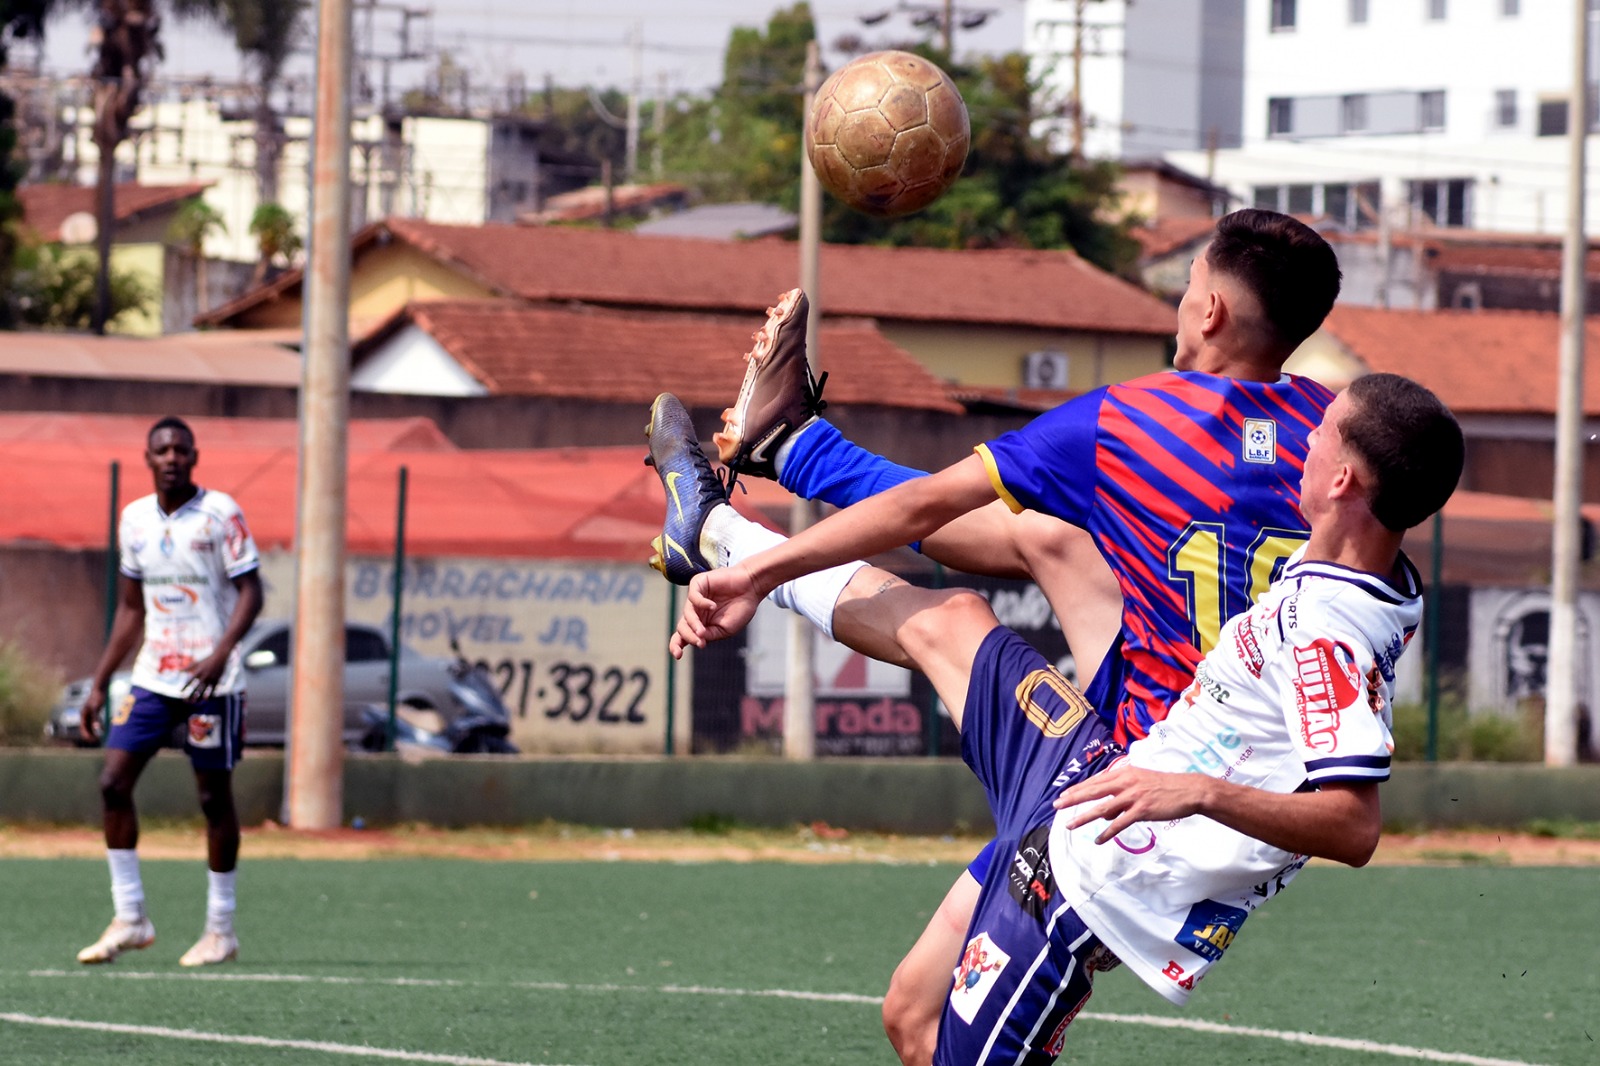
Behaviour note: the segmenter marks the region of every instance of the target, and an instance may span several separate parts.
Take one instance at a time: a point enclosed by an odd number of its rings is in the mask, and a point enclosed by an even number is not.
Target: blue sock
[[[837,507],[845,507],[916,477],[926,476],[926,472],[898,465],[853,443],[828,421],[819,419],[796,438],[784,462],[778,481],[784,488],[805,499],[819,500]]]

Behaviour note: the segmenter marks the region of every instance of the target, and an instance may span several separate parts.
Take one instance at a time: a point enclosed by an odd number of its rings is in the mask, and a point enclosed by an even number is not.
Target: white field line
[[[1131,1024],[1234,1036],[1258,1037],[1312,1046],[1324,1047],[1434,1062],[1460,1064],[1464,1066],[1535,1066],[1522,1060],[1511,1060],[1355,1039],[1324,1036],[1306,1033],[1225,1025],[1197,1020],[1157,1016],[1112,1014],[1085,1012],[1081,1018],[1107,1022]]]
[[[251,1046],[275,1049],[291,1049],[352,1056],[455,1066],[536,1066],[532,1064],[467,1056],[460,1056],[314,1041],[228,1034],[165,1027],[96,1022],[0,1011],[0,1022],[201,1042]]]
[[[1366,1040],[1230,1025],[1175,1017],[1084,1012],[1080,1020],[1136,1025],[1269,1040],[1462,1066],[1539,1066],[1524,1060],[1503,1059]],[[60,978],[321,984],[408,987],[479,987],[485,983],[445,979],[407,978],[365,978],[333,976],[204,972],[194,973],[29,970],[29,977]],[[650,986],[553,982],[495,982],[493,987],[540,991],[592,993],[647,993],[774,998],[877,1006],[883,997],[844,993],[824,993],[776,989],[735,989],[705,986]],[[348,1052],[472,1066],[492,1060],[465,1059],[355,1048]],[[263,1038],[223,1038],[243,1042],[261,1042]],[[117,1031],[148,1031],[133,1027],[119,1027]],[[98,1023],[63,1023],[96,1028]],[[295,1046],[312,1046],[307,1042],[291,1042]],[[10,1020],[15,1016],[0,1014],[0,1020]]]

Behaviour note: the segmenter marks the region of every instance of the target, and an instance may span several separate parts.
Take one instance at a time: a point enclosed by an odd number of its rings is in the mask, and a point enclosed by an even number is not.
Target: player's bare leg
[[[921,935],[894,971],[881,1009],[885,1031],[903,1066],[929,1066],[936,1045],[940,1016],[952,989],[952,977],[957,965],[981,887],[968,871],[963,871],[937,908]]]
[[[137,848],[139,825],[132,790],[154,752],[134,752],[108,748],[99,783],[102,800],[104,834],[112,876],[116,914],[97,941],[81,950],[76,957],[83,964],[109,964],[125,951],[142,949],[154,943],[155,931],[143,908],[143,892],[138,870]]]

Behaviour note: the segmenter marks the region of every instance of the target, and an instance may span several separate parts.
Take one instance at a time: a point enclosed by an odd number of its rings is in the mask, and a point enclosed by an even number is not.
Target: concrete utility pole
[[[1545,763],[1552,766],[1571,765],[1576,759],[1576,716],[1579,702],[1576,684],[1580,666],[1576,661],[1577,601],[1583,449],[1583,395],[1585,303],[1585,151],[1588,126],[1586,45],[1589,32],[1589,0],[1573,0],[1572,79],[1569,106],[1569,148],[1567,224],[1563,248],[1560,312],[1559,390],[1555,434],[1554,522],[1552,542],[1552,581],[1545,719]]]
[[[630,33],[632,60],[632,70],[627,108],[625,148],[625,173],[627,182],[634,183],[638,181],[638,154],[641,121],[640,102],[643,89],[643,38],[642,23],[636,21]]]
[[[797,614],[791,616],[785,692],[784,754],[787,759],[807,761],[815,758],[814,630],[808,621]],[[814,373],[819,364],[818,333],[821,321],[820,264],[821,188],[802,143],[801,160],[800,230],[800,284],[810,301],[806,330],[807,354]],[[804,78],[803,117],[810,114],[815,95],[823,79],[819,47],[814,40],[808,44]],[[797,499],[791,510],[791,534],[796,534],[816,521],[816,504]]]
[[[306,272],[304,368],[300,400],[300,444],[296,552],[297,580],[286,798],[288,823],[295,828],[337,828],[342,822],[344,599],[349,354],[348,313],[350,270],[351,0],[319,0],[318,12],[309,253]]]

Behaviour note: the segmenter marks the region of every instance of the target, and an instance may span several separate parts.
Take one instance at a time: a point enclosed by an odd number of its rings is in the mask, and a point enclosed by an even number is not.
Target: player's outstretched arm
[[[885,552],[925,538],[952,521],[997,499],[981,459],[976,454],[927,477],[913,479],[837,512],[779,545],[743,562],[762,594],[795,577]]]
[[[1109,823],[1095,841],[1103,845],[1135,822],[1159,822],[1200,814],[1282,850],[1335,860],[1353,866],[1364,866],[1375,851],[1382,828],[1377,784],[1373,783],[1329,783],[1317,791],[1287,794],[1275,793],[1195,773],[1167,773],[1138,768],[1125,761],[1064,791],[1054,803],[1059,810],[1082,805],[1066,823],[1073,829],[1103,817]]]

